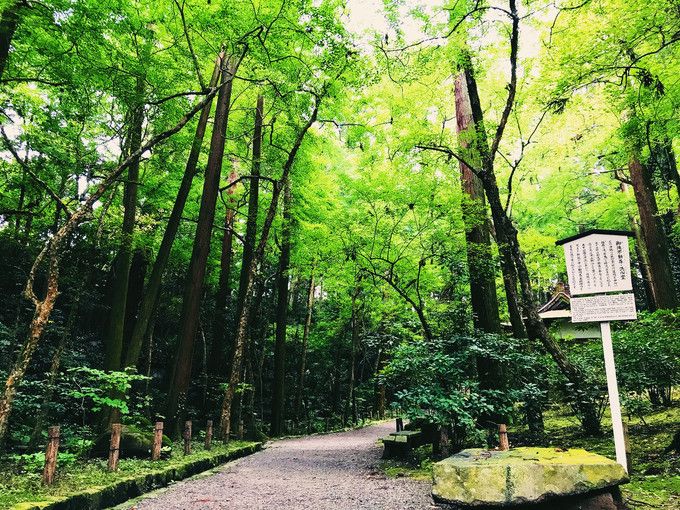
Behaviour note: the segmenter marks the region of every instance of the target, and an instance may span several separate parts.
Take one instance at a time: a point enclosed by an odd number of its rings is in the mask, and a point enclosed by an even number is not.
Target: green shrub
[[[670,405],[672,400],[671,395],[671,387],[680,383],[680,312],[671,310],[659,310],[653,313],[640,312],[638,320],[627,323],[614,332],[614,345],[618,380],[623,390],[640,395],[646,393],[652,405]]]

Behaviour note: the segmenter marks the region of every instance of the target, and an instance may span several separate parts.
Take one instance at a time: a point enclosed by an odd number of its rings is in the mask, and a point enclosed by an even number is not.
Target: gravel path
[[[430,483],[403,478],[393,479],[387,478],[375,468],[383,447],[375,441],[393,430],[393,423],[385,423],[347,432],[272,442],[262,451],[226,465],[213,475],[174,484],[171,488],[151,494],[135,503],[131,508],[139,510],[205,509],[254,510],[342,509],[347,510],[363,509],[380,510],[418,510],[435,508],[430,495]]]

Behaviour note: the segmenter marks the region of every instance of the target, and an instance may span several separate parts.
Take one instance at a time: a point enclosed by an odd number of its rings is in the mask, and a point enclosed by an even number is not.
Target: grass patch
[[[412,457],[408,461],[404,461],[393,459],[383,459],[380,463],[380,469],[390,478],[407,477],[421,481],[426,481],[430,482],[432,479],[432,449],[431,445],[426,445],[421,447],[415,448],[412,452]]]
[[[215,443],[210,451],[204,450],[201,442],[195,442],[192,454],[186,456],[182,455],[182,447],[180,443],[175,444],[172,453],[168,459],[154,462],[150,460],[132,459],[120,459],[118,471],[114,473],[106,471],[106,460],[95,459],[75,462],[58,468],[55,483],[48,488],[41,485],[41,469],[36,466],[20,466],[15,463],[5,462],[0,464],[0,508],[9,508],[20,503],[29,502],[47,502],[54,501],[85,492],[91,492],[113,485],[122,480],[145,476],[169,469],[177,469],[180,473],[182,468],[194,462],[229,454],[256,444],[251,442],[232,441],[227,445]]]

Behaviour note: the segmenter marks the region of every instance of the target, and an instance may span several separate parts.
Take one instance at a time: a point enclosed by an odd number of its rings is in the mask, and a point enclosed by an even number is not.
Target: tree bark
[[[302,407],[302,401],[304,393],[304,389],[308,340],[311,327],[312,317],[314,302],[314,269],[313,267],[310,276],[307,300],[307,307],[302,340],[300,364],[296,396],[295,400],[294,409],[296,420],[300,420]]]
[[[649,267],[649,261],[645,247],[639,223],[633,215],[629,215],[630,228],[633,233],[635,241],[635,251],[637,260],[640,270],[642,276],[643,284],[647,298],[647,306],[650,311],[654,311],[655,307],[654,290],[651,283],[651,279]]]
[[[291,250],[291,225],[292,221],[291,212],[292,198],[290,176],[283,182],[283,215],[281,249],[276,285],[277,289],[276,330],[274,356],[274,371],[271,425],[270,434],[275,437],[281,435],[284,417],[285,385],[285,349],[288,312],[289,284],[289,274]]]
[[[249,189],[248,210],[246,224],[246,231],[243,243],[242,263],[240,273],[238,297],[236,314],[237,320],[242,314],[244,305],[246,288],[248,283],[248,269],[250,266],[255,248],[257,233],[257,223],[259,203],[259,180],[261,163],[262,134],[264,99],[260,94],[257,99],[255,114],[253,141],[253,148],[252,165]]]
[[[7,62],[12,39],[20,21],[20,10],[26,5],[25,0],[16,0],[3,11],[0,16],[0,79],[2,79]]]
[[[229,69],[223,69],[222,78],[223,87],[219,92],[211,141],[210,153],[206,169],[195,238],[184,291],[178,349],[168,393],[167,419],[173,424],[170,430],[177,433],[185,414],[186,397],[190,382],[194,341],[198,330],[201,299],[203,293],[207,259],[208,258],[223,159],[232,87],[232,80],[235,70],[232,62],[227,62]]]
[[[466,76],[477,134],[476,138],[481,162],[481,171],[477,172],[482,182],[491,211],[496,234],[496,239],[501,257],[501,265],[509,280],[515,277],[519,284],[521,300],[518,309],[523,311],[527,332],[530,339],[538,339],[556,363],[561,372],[572,385],[571,391],[577,392],[574,404],[587,434],[597,434],[601,431],[595,402],[587,396],[585,376],[579,368],[572,364],[549,333],[538,313],[538,306],[533,294],[530,277],[517,236],[517,231],[502,205],[494,167],[494,159],[503,131],[500,125],[491,150],[486,144],[483,117],[475,79],[471,72]],[[510,0],[513,17],[513,33],[511,44],[512,77],[509,87],[509,95],[503,117],[506,123],[509,111],[514,101],[514,89],[516,85],[515,64],[517,56],[517,39],[519,19],[515,7],[515,2]],[[505,286],[509,303],[516,291]]]
[[[136,248],[133,253],[132,261],[129,273],[129,277],[128,292],[126,300],[126,310],[124,328],[124,339],[130,339],[139,313],[141,302],[143,296],[144,284],[149,263],[149,252],[143,248]],[[126,358],[129,347],[129,340],[124,347],[123,360]],[[126,368],[124,362],[121,367]]]
[[[111,307],[105,341],[104,369],[108,371],[120,371],[124,346],[125,320],[130,271],[133,255],[133,239],[136,216],[137,197],[139,174],[139,157],[128,167],[127,178],[124,187],[123,203],[124,211],[119,252],[114,263],[114,271],[113,284],[111,292]],[[143,97],[144,91],[144,81],[142,77],[138,77],[136,81],[135,99],[136,103],[130,113],[130,128],[127,143],[127,153],[131,154],[137,152],[141,146],[144,115]],[[109,416],[116,413],[105,413]]]
[[[510,252],[499,244],[497,238],[497,243],[499,247],[500,262],[509,316],[514,338],[527,338],[526,328],[522,316],[518,292],[517,273]],[[486,131],[484,126],[483,113],[475,78],[469,61],[464,67],[462,72],[465,77],[465,88],[468,92],[471,120],[474,124],[475,133],[473,138],[475,145],[476,159],[481,163],[489,160],[489,150]]]
[[[501,329],[495,280],[493,256],[491,252],[489,226],[483,186],[480,180],[467,165],[461,162],[460,165],[462,190],[464,194],[462,208],[463,218],[466,228],[467,259],[469,271],[471,303],[475,328],[490,333],[500,333]],[[474,139],[474,120],[467,85],[466,74],[471,71],[463,71],[456,78],[454,83],[457,129],[460,146],[467,150],[471,144],[467,137]]]
[[[355,395],[356,365],[356,360],[359,343],[359,314],[356,301],[359,293],[358,286],[353,293],[351,303],[352,308],[350,325],[351,331],[351,351],[349,368],[348,395],[347,401],[344,408],[343,419],[343,425],[346,424],[351,408],[352,412],[352,424],[356,423],[357,419],[356,412]]]
[[[236,387],[239,383],[240,374],[247,337],[248,327],[250,322],[254,297],[255,279],[258,273],[258,267],[263,259],[271,227],[274,219],[282,189],[282,184],[287,179],[303,140],[309,129],[317,119],[321,98],[318,97],[310,118],[298,134],[292,148],[284,165],[281,180],[275,183],[270,204],[262,229],[260,239],[248,269],[243,308],[240,314],[234,348],[234,352],[229,380],[224,397],[221,412],[220,427],[223,440],[228,441],[230,436],[231,426],[231,417],[232,405]]]
[[[649,261],[649,274],[653,295],[654,309],[675,309],[679,304],[674,283],[669,254],[668,240],[663,230],[663,226],[659,214],[649,169],[641,163],[637,155],[632,155],[629,161],[629,167],[630,177],[636,200],[640,218],[641,231]]]
[[[202,108],[183,176],[164,235],[149,278],[139,309],[138,316],[132,331],[125,359],[125,367],[135,366],[138,361],[142,347],[159,295],[162,279],[181,220],[182,215],[196,171],[198,161],[210,113],[212,102],[212,98]],[[223,51],[217,58],[209,87],[214,88],[219,81],[220,69],[224,55]]]
[[[218,375],[221,367],[225,367],[229,359],[228,332],[228,312],[231,302],[231,270],[233,254],[233,234],[235,211],[236,205],[233,198],[237,176],[236,172],[232,170],[228,181],[226,210],[224,224],[225,228],[222,241],[220,264],[220,273],[217,292],[215,298],[215,319],[213,323],[213,339],[208,370],[209,374],[214,377]]]
[[[460,161],[461,181],[463,193],[462,212],[466,230],[466,248],[474,328],[487,333],[501,333],[501,328],[495,278],[494,262],[490,244],[490,226],[488,222],[486,204],[483,185],[481,181],[468,166]],[[469,149],[476,134],[471,102],[467,86],[467,74],[473,72],[468,69],[461,72],[456,78],[454,84],[454,92],[456,109],[457,131],[459,138],[459,143],[463,149]],[[476,355],[477,369],[481,390],[501,390],[504,386],[504,381],[501,364],[487,357]],[[493,413],[480,418],[487,427],[505,421],[501,415]]]
[[[46,297],[40,301],[37,297],[34,299],[35,309],[33,318],[31,322],[28,336],[17,361],[10,372],[6,380],[3,397],[0,401],[0,449],[6,435],[9,416],[18,386],[23,379],[29,364],[36,349],[45,327],[48,322],[58,294],[58,284],[59,264],[61,260],[59,245],[53,245],[49,252],[50,266],[48,274]]]

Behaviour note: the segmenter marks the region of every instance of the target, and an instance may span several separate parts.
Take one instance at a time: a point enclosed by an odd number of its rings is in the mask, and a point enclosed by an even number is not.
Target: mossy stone
[[[541,502],[551,498],[584,494],[619,485],[628,481],[625,471],[619,464],[602,456],[579,449],[564,451],[551,448],[539,448],[525,447],[502,452],[477,449],[465,450],[434,465],[432,495],[437,500],[464,506],[509,506]]]

